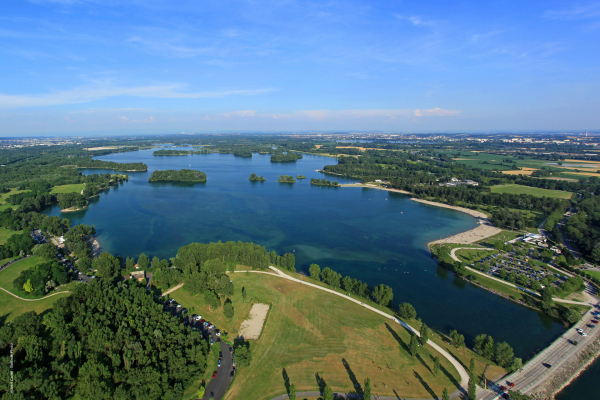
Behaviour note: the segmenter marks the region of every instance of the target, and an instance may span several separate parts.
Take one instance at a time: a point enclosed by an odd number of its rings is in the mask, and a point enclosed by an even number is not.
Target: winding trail
[[[37,301],[44,300],[50,297],[61,294],[66,293],[70,293],[69,291],[57,292],[54,293],[43,297],[38,299],[26,299],[18,296],[1,287],[0,286],[0,290],[1,290],[16,298],[20,300],[27,301]]]

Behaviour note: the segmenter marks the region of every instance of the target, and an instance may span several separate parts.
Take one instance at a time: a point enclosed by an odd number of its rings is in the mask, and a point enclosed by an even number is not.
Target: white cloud
[[[257,95],[267,93],[273,90],[272,88],[252,89],[227,89],[214,91],[188,92],[182,91],[183,85],[178,84],[162,86],[154,86],[120,87],[107,84],[88,87],[83,87],[61,92],[55,92],[46,94],[18,95],[0,94],[0,108],[4,109],[28,107],[38,107],[71,104],[84,103],[111,97],[128,96],[134,97],[157,98],[184,99],[215,98],[237,95]]]
[[[256,110],[245,110],[241,111],[237,111],[229,112],[221,114],[223,116],[228,118],[231,117],[252,117],[256,116]]]
[[[415,26],[424,27],[435,28],[440,24],[436,21],[424,19],[422,16],[412,15],[414,16],[408,16],[396,15],[397,18],[401,20],[405,20],[410,22],[411,23]]]
[[[129,118],[125,116],[120,115],[118,118],[121,120],[125,121],[129,121]]]

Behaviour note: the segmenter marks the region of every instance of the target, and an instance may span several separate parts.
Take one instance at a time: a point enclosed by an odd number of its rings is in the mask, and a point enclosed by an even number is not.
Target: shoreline
[[[427,244],[428,249],[435,244],[451,243],[462,244],[471,244],[495,235],[503,230],[494,226],[488,218],[487,215],[482,212],[462,207],[449,205],[442,203],[411,197],[410,199],[417,202],[433,206],[450,209],[470,215],[476,219],[478,223],[476,227],[450,236],[429,242]],[[413,193],[403,190],[380,187],[376,185],[358,183],[356,184],[341,184],[340,187],[354,187],[371,188],[409,195],[413,195]]]

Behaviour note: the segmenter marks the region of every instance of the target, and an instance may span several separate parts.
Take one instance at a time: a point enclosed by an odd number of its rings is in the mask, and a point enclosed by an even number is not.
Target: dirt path
[[[162,293],[161,296],[165,296],[169,294],[182,287],[183,287],[184,283],[182,283]]]

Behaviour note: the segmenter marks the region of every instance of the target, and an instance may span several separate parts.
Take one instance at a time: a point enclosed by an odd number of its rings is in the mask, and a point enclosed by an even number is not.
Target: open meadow
[[[86,186],[82,183],[80,184],[70,184],[57,186],[53,187],[51,193],[54,194],[58,194],[75,192],[80,193],[85,187]]]
[[[513,184],[514,185],[499,185],[491,187],[491,193],[526,194],[531,195],[537,197],[551,197],[555,198],[570,199],[573,193],[559,190],[553,190],[545,189]]]
[[[381,395],[420,398],[440,397],[444,387],[453,392],[457,387],[458,373],[448,361],[441,357],[441,371],[437,376],[433,376],[433,356],[439,356],[428,347],[424,349],[420,347],[418,357],[413,357],[408,353],[409,333],[399,325],[354,303],[326,292],[270,275],[250,273],[234,273],[231,277],[235,285],[235,293],[231,298],[235,308],[235,316],[230,320],[224,317],[222,309],[209,310],[201,295],[192,296],[183,289],[170,293],[180,304],[214,323],[216,327],[229,333],[229,338],[234,338],[241,324],[247,317],[253,302],[259,302],[271,305],[260,340],[251,342],[253,360],[249,367],[241,367],[224,399],[250,398],[255,399],[268,399],[286,392],[284,375],[289,376],[289,382],[295,384],[297,391],[313,391],[319,389],[319,382],[324,382],[335,391],[346,392],[355,392],[357,383],[361,385],[366,377],[370,378],[374,386],[374,393]],[[242,287],[246,287],[247,297],[245,303],[241,295]]]

